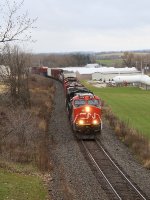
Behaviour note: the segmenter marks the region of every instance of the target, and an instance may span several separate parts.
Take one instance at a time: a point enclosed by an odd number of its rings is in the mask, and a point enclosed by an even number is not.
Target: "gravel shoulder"
[[[108,199],[107,195],[98,182],[81,152],[81,151],[71,129],[65,108],[65,99],[62,85],[58,82],[52,80],[56,86],[55,97],[55,103],[53,111],[51,116],[50,123],[50,155],[52,162],[53,168],[51,172],[51,180],[49,184],[49,189],[50,199],[55,200],[65,199],[82,200],[93,200],[99,199],[106,200]],[[107,150],[112,156],[119,164],[131,178],[141,189],[150,199],[150,193],[149,189],[150,181],[150,172],[142,167],[134,158],[132,154],[128,148],[119,141],[107,123],[108,122],[104,122],[104,128],[102,134],[99,138]]]

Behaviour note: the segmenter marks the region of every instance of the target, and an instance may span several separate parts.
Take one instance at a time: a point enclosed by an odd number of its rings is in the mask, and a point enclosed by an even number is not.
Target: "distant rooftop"
[[[79,72],[81,74],[86,74],[101,73],[118,73],[116,74],[123,73],[130,73],[139,72],[135,67],[129,68],[128,67],[122,68],[107,67],[103,67],[99,66],[98,68],[95,64],[89,64],[84,67],[70,67],[62,68],[65,70],[75,72]],[[91,66],[93,65],[94,67]]]
[[[99,64],[95,63],[91,64],[88,64],[84,67],[89,68],[94,68],[101,67]]]

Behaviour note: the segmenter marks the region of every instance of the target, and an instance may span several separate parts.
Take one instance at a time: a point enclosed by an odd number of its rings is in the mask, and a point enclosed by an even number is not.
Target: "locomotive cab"
[[[98,134],[102,133],[101,132],[102,125],[101,112],[101,105],[100,98],[96,96],[91,93],[80,93],[73,97],[73,98],[71,102],[72,107],[71,110],[71,121],[73,129],[79,139],[86,135],[88,139],[92,137],[93,138]]]

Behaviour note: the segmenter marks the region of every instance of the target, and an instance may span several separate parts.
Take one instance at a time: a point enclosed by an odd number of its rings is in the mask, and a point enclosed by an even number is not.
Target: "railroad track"
[[[117,199],[128,200],[146,200],[148,199],[137,186],[133,183],[131,181],[112,159],[108,154],[101,144],[98,140],[89,141],[85,140],[80,140],[79,145],[84,155],[88,161],[91,168],[97,179],[101,185],[101,186],[105,191],[108,196],[109,199],[113,199],[113,200]]]

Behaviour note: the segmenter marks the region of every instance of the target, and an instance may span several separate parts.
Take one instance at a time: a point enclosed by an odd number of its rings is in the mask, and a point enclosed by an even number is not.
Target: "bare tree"
[[[129,52],[124,52],[123,57],[122,55],[123,63],[124,65],[128,67],[134,67],[135,65],[135,55],[133,53]]]
[[[0,47],[0,65],[4,65],[0,67],[0,75],[3,82],[9,86],[10,90],[11,98],[13,102],[14,103],[18,102],[23,103],[27,107],[30,103],[28,81],[29,59],[29,55],[26,54],[20,51],[20,49],[16,46],[11,48],[8,44],[9,43],[15,41],[28,41],[32,38],[31,37],[29,30],[33,28],[34,28],[33,25],[36,20],[37,19],[30,19],[27,12],[22,14],[19,14],[23,12],[22,11],[21,9],[23,5],[24,1],[22,0],[20,2],[7,0],[3,0],[0,4],[0,44],[5,44],[1,46]]]
[[[123,65],[126,66],[131,67],[135,67],[140,71],[146,70],[143,72],[147,73],[148,73],[148,72],[150,69],[150,54],[148,53],[141,53],[137,52],[139,53],[133,52],[135,53],[131,52],[124,52],[123,56],[122,57],[123,61]]]
[[[28,31],[33,28],[33,25],[36,20],[37,19],[30,19],[27,12],[23,14],[20,15],[19,12],[22,6],[24,1],[21,1],[19,4],[17,1],[13,1],[11,4],[9,0],[5,0],[4,4],[3,6],[1,2],[0,9],[0,43],[4,43],[7,42],[20,40],[25,41],[31,39],[31,36]]]
[[[44,54],[38,54],[33,56],[33,63],[35,63],[34,66],[44,65],[50,67],[54,68],[57,67],[77,66],[83,66],[89,63],[94,62],[93,60],[93,56],[89,54],[75,53],[61,54],[57,54],[53,53],[55,54],[48,54],[50,55]]]
[[[0,69],[2,69],[4,70],[0,70],[0,76],[5,84],[9,87],[10,91],[11,97],[13,104],[19,103],[24,105],[25,106],[29,106],[30,104],[30,96],[28,82],[29,71],[30,63],[30,57],[31,55],[25,53],[20,50],[18,46],[14,46],[12,49],[9,45],[6,45],[3,51],[3,53],[1,57],[1,63],[3,64],[3,68],[1,66]]]

